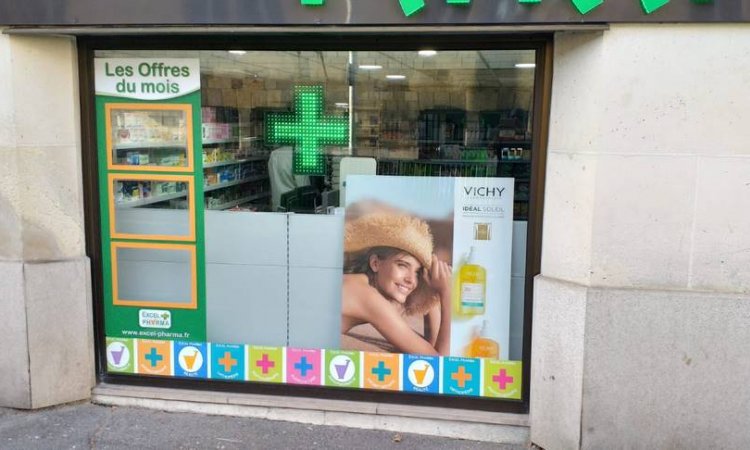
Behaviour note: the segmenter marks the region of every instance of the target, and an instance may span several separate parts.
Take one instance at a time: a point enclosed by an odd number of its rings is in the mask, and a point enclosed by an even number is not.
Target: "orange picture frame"
[[[128,239],[191,242],[196,241],[196,231],[195,224],[196,206],[194,178],[192,175],[128,174],[117,173],[108,175],[108,196],[110,223],[110,237],[113,239]],[[117,180],[140,181],[186,182],[188,186],[187,192],[188,202],[188,207],[189,233],[186,235],[168,235],[146,234],[124,233],[116,231],[115,199],[113,185]]]
[[[194,160],[194,151],[193,128],[192,105],[188,104],[156,104],[134,103],[107,103],[105,106],[105,124],[106,144],[107,164],[108,170],[119,170],[141,172],[193,172],[195,167]],[[185,114],[186,138],[186,166],[131,165],[129,164],[117,164],[113,159],[114,146],[113,137],[112,110],[151,111],[181,111]],[[145,148],[149,145],[145,144],[140,147]]]
[[[196,250],[195,245],[181,244],[146,243],[128,242],[111,242],[112,294],[113,304],[117,306],[127,306],[178,309],[197,309],[197,263]],[[136,300],[119,298],[119,289],[117,251],[122,248],[135,248],[140,249],[185,251],[189,252],[190,258],[190,264],[191,284],[190,289],[191,295],[188,302],[180,302],[178,298],[175,302],[153,301],[141,299]]]

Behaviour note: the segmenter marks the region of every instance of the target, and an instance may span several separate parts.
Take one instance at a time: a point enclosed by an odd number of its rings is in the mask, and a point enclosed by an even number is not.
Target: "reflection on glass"
[[[355,59],[370,64],[385,62],[383,72],[356,70],[354,113],[354,156],[376,158],[378,174],[408,176],[486,177],[513,177],[516,182],[514,216],[516,220],[525,220],[528,214],[528,195],[531,172],[534,84],[535,70],[521,70],[518,65],[534,64],[535,50],[483,50],[479,51],[450,51],[430,52],[427,59],[412,52],[356,52]],[[395,77],[386,74],[400,74]]]
[[[188,130],[185,110],[163,109],[114,109],[110,110],[111,135],[113,163],[117,165],[175,167],[188,167],[187,153],[188,149]]]
[[[515,219],[526,220],[531,169],[536,67],[534,49],[482,50],[436,50],[428,51],[251,51],[229,55],[225,51],[185,51],[178,54],[201,59],[201,107],[202,157],[206,208],[260,211],[327,212],[345,196],[340,162],[343,156],[375,160],[378,174],[406,176],[511,177],[516,181]],[[266,140],[267,118],[295,112],[294,89],[300,85],[323,87],[322,115],[348,115],[350,127],[350,145],[323,147],[325,171],[321,176],[300,176],[288,162],[288,154],[296,151],[293,144],[274,144]],[[181,111],[149,111],[130,104],[131,110],[119,110],[112,114],[112,137],[117,146],[142,146],[150,142],[175,141],[184,146]],[[124,164],[183,164],[180,148],[126,148],[117,152],[118,161]],[[136,52],[142,57],[164,57],[164,50]],[[123,56],[116,51],[97,51],[97,57]]]
[[[523,324],[527,217],[531,172],[535,70],[518,68],[536,61],[535,50],[439,50],[420,55],[415,51],[250,51],[230,55],[224,50],[138,51],[96,50],[96,57],[189,57],[201,59],[201,119],[202,147],[194,152],[203,165],[203,200],[207,210],[235,208],[244,211],[326,212],[345,201],[345,174],[374,173],[381,175],[467,177],[511,177],[515,179],[510,357],[520,360],[523,348]],[[299,240],[293,232],[300,217],[282,218],[287,227],[279,226],[277,214],[232,214],[207,211],[206,216],[206,246],[211,258],[206,270],[210,311],[235,311],[239,301],[249,314],[222,315],[220,322],[225,329],[252,332],[259,337],[244,341],[240,331],[229,332],[227,341],[260,343],[277,335],[266,327],[273,319],[248,328],[248,319],[268,312],[269,286],[276,286],[281,297],[285,296],[284,270],[262,269],[255,263],[238,262],[226,256],[251,241],[275,247],[297,243],[291,264],[298,275],[291,288],[299,290],[300,303],[286,305],[296,318],[315,310],[315,318],[283,328],[285,312],[281,311],[282,335],[291,331],[300,346],[336,346],[340,316],[339,303],[329,304],[340,293],[341,273],[329,263],[322,270],[300,260],[338,261],[341,254],[341,222],[312,216],[308,225],[296,229],[310,231],[310,240]],[[325,175],[301,176],[293,174],[293,145],[273,145],[265,140],[267,116],[294,112],[294,87],[302,84],[325,87],[324,115],[346,114],[350,121],[351,145],[325,148]],[[118,230],[158,230],[156,214],[185,213],[185,209],[170,209],[172,201],[186,200],[177,182],[172,189],[132,182],[111,186],[119,204],[117,211]],[[175,292],[175,280],[189,276],[185,271],[171,280],[165,268],[178,263],[153,256],[122,259],[121,277],[127,280],[132,298],[144,298],[159,286],[140,289],[139,283],[165,284],[156,298],[169,301],[182,295]],[[138,152],[137,162],[142,165],[139,149],[125,149],[119,160],[127,159],[127,151]],[[144,144],[118,141],[113,130],[110,136],[120,146]],[[490,231],[478,230],[474,235],[489,239]],[[144,162],[155,165],[156,150]],[[310,298],[311,290],[329,292]],[[245,252],[246,258],[256,258],[259,252]],[[238,299],[235,284],[246,291]],[[305,314],[299,315],[299,305],[304,303]],[[178,195],[171,201],[161,195]],[[332,326],[306,326],[312,323]]]

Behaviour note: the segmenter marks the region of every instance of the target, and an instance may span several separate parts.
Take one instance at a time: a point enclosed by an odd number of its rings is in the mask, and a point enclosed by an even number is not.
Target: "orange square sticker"
[[[387,353],[374,353],[364,352],[364,370],[363,374],[364,382],[364,388],[370,389],[387,390],[400,390],[399,380],[400,366],[400,355]]]
[[[171,341],[142,340],[138,340],[138,373],[151,375],[172,376],[171,351]]]

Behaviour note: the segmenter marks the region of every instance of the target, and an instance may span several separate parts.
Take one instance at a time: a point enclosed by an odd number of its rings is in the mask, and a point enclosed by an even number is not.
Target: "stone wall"
[[[84,234],[77,57],[75,42],[70,38],[0,35],[0,173],[0,318],[0,340],[5,344],[0,359],[0,406],[35,408],[88,398],[94,382],[93,330],[89,263],[86,256]]]
[[[750,391],[745,384],[750,368],[741,351],[750,336],[750,232],[750,128],[745,123],[750,116],[748,65],[750,50],[750,27],[743,25],[612,25],[609,31],[593,33],[560,33],[556,34],[542,256],[542,274],[536,281],[532,354],[531,405],[531,440],[544,448],[741,448],[750,443],[750,432],[741,419],[750,417]]]

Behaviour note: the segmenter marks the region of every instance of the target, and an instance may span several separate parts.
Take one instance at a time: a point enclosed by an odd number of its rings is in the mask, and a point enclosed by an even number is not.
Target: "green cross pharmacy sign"
[[[346,146],[349,142],[349,129],[348,116],[324,115],[324,90],[322,86],[313,86],[301,85],[295,87],[294,98],[294,112],[268,113],[265,118],[266,141],[271,144],[293,145],[293,174],[323,175],[325,171],[325,163],[322,148],[326,146]]]
[[[408,17],[414,15],[425,7],[425,0],[398,0],[404,14]],[[581,14],[586,14],[600,6],[604,3],[604,0],[571,0],[572,3]],[[667,4],[671,0],[639,0],[646,14],[650,14]],[[307,6],[319,6],[323,5],[325,0],[300,0],[302,5]],[[469,5],[472,0],[445,0],[448,5]],[[515,0],[519,3],[524,4],[530,4],[541,3],[543,0]],[[712,3],[714,0],[692,0],[693,3]],[[513,1],[511,0],[497,0],[500,1]],[[609,0],[612,1],[623,1],[621,0]]]

